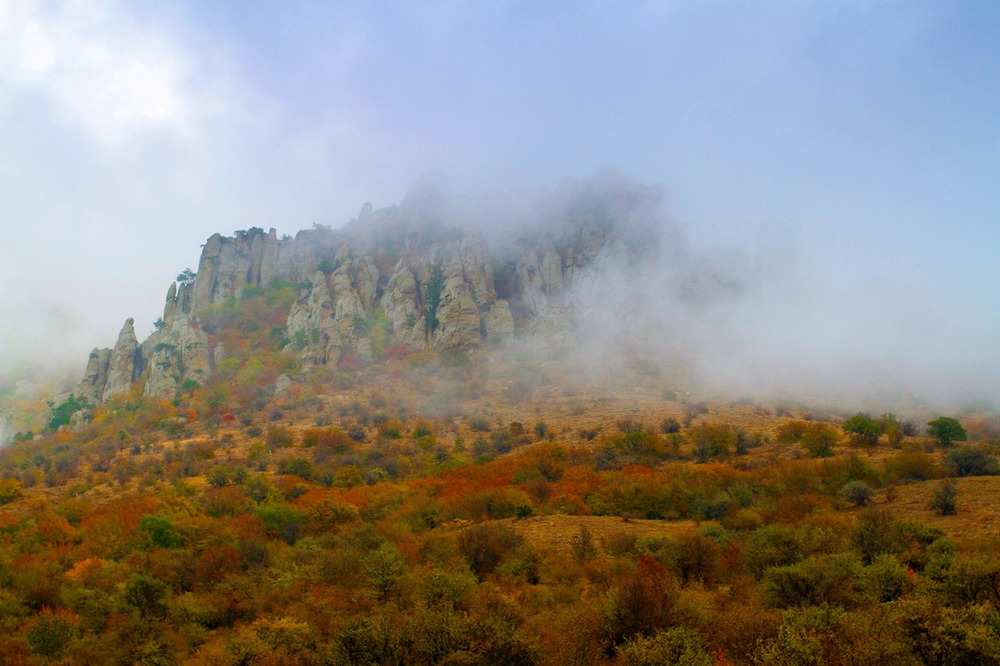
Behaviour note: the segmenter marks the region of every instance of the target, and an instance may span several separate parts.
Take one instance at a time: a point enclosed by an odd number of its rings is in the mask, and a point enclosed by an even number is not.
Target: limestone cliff
[[[84,376],[76,391],[78,396],[94,402],[108,399],[115,395],[127,392],[142,371],[142,361],[135,332],[133,318],[128,318],[121,330],[117,341],[112,349],[95,349],[90,355]]]
[[[146,396],[171,397],[185,385],[203,384],[226,351],[201,325],[205,313],[281,285],[298,293],[283,319],[284,351],[297,355],[305,366],[340,362],[346,355],[373,360],[393,345],[416,349],[474,348],[501,344],[519,334],[535,333],[559,344],[572,344],[581,285],[603,280],[603,274],[623,270],[664,254],[661,233],[665,226],[665,194],[660,189],[644,187],[614,174],[603,174],[589,181],[567,185],[541,202],[539,219],[527,224],[513,240],[487,242],[482,233],[468,230],[480,221],[459,219],[447,210],[433,180],[421,182],[400,205],[375,210],[366,203],[357,219],[338,231],[321,225],[279,239],[275,230],[249,229],[227,237],[215,233],[204,244],[196,274],[186,270],[168,289],[163,314],[154,332],[140,346],[130,318],[113,349],[92,351],[78,394],[97,401],[125,392],[135,381],[143,381]]]

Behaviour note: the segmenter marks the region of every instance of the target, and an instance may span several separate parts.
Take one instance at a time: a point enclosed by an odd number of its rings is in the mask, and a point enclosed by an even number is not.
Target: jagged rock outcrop
[[[280,274],[280,254],[281,244],[273,227],[267,234],[257,227],[244,232],[240,232],[233,238],[224,237],[218,233],[209,238],[204,247],[200,261],[194,286],[193,299],[196,303],[207,304],[215,302],[218,297],[226,295],[247,286],[266,287]]]
[[[125,323],[114,346],[111,351],[107,371],[107,380],[102,395],[102,400],[107,400],[112,396],[128,392],[141,371],[141,359],[138,353],[139,344],[135,334],[133,318],[128,318]]]
[[[267,324],[282,340],[283,350],[297,355],[305,366],[339,362],[347,353],[361,359],[375,359],[391,346],[440,349],[501,344],[522,333],[541,336],[557,345],[573,345],[575,320],[595,285],[616,284],[606,278],[653,258],[677,256],[682,250],[663,247],[665,193],[661,189],[644,187],[614,174],[602,174],[590,181],[567,185],[540,203],[540,221],[512,241],[491,245],[479,234],[461,229],[449,212],[433,178],[421,181],[400,205],[377,209],[366,203],[356,220],[336,231],[321,225],[279,239],[275,230],[249,229],[227,237],[215,233],[204,245],[196,274],[186,271],[168,289],[163,316],[148,339],[139,346],[129,319],[113,349],[92,352],[77,394],[98,401],[126,391],[142,376],[146,396],[170,397],[185,386],[204,383],[227,353],[214,332],[220,310],[232,311],[242,299],[260,297],[270,288],[294,289],[297,295],[283,318],[284,329]],[[615,299],[604,299],[603,318],[627,317],[624,309],[616,313]]]
[[[120,332],[117,342],[112,349],[94,349],[89,356],[87,366],[83,377],[73,393],[81,398],[94,403],[103,402],[118,394],[127,393],[142,371],[142,360],[132,318],[128,318]]]
[[[172,395],[187,382],[193,382],[199,385],[206,381],[211,371],[211,366],[207,335],[203,332],[195,321],[185,313],[179,313],[166,322],[162,329],[150,336],[142,345],[142,356],[145,360],[149,370],[143,392],[147,396],[164,397]]]
[[[95,348],[90,354],[84,375],[75,392],[77,396],[91,403],[101,402],[104,389],[107,385],[107,376],[111,350],[106,348],[102,349]]]

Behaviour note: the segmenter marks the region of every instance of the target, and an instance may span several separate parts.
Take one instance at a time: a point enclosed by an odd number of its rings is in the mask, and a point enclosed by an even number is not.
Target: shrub
[[[491,429],[489,423],[485,417],[479,416],[473,416],[469,422],[469,427],[476,432],[487,432]]]
[[[576,560],[582,562],[591,559],[597,555],[596,547],[592,533],[586,525],[582,525],[577,536],[573,540],[571,544],[571,549]]]
[[[890,602],[901,596],[909,586],[906,569],[893,554],[884,554],[875,558],[869,566],[865,568],[862,578],[866,590],[879,602]]]
[[[895,538],[894,534],[897,529],[896,519],[887,511],[869,507],[858,514],[858,522],[851,535],[853,545],[861,554],[865,564],[869,564],[879,555],[892,552],[895,547]]]
[[[294,434],[291,429],[283,426],[274,426],[268,429],[266,436],[266,444],[271,449],[277,449],[291,447],[294,443]]]
[[[73,626],[65,617],[45,609],[38,617],[35,623],[27,632],[27,639],[32,651],[49,659],[56,659],[60,657],[74,636],[75,631]]]
[[[181,547],[182,543],[180,536],[175,529],[169,520],[153,515],[147,515],[142,518],[139,524],[139,529],[148,534],[151,543],[155,546],[170,549]]]
[[[481,580],[488,574],[493,572],[507,554],[513,551],[524,540],[508,526],[489,523],[485,523],[470,527],[463,531],[459,537],[459,548],[471,571]]]
[[[167,591],[166,585],[158,579],[143,573],[134,573],[125,585],[125,600],[129,606],[134,607],[143,618],[160,618],[166,614],[167,608],[163,601]]]
[[[663,434],[671,434],[680,432],[680,424],[675,417],[667,417],[660,424],[660,429]]]
[[[667,629],[662,629],[652,636],[648,637],[637,635],[624,643],[617,650],[618,657],[615,663],[624,666],[656,666],[664,664],[675,664],[681,666],[711,666],[716,663],[703,639],[694,631],[680,626]]]
[[[842,425],[842,429],[851,436],[853,442],[858,445],[869,446],[875,445],[885,429],[885,425],[881,422],[864,413],[859,413],[854,416],[846,420]]]
[[[631,556],[637,552],[637,536],[634,532],[623,530],[617,530],[608,534],[604,537],[602,542],[605,551],[614,556]]]
[[[725,456],[736,446],[738,437],[735,429],[725,424],[702,423],[691,430],[691,436],[699,462],[705,462],[710,458]]]
[[[47,425],[52,430],[57,430],[60,426],[69,424],[74,414],[78,411],[88,409],[93,406],[84,399],[79,399],[72,395],[65,401],[57,406],[52,403],[48,403],[52,414],[52,416]]]
[[[976,447],[964,446],[949,450],[944,457],[944,464],[954,476],[964,477],[969,476],[978,476],[995,475],[999,472],[996,460],[985,451]]]
[[[957,512],[957,488],[954,482],[949,479],[946,479],[941,481],[935,489],[929,506],[942,516],[953,515]]]
[[[766,441],[766,437],[758,433],[751,434],[743,428],[736,428],[736,437],[735,452],[739,455],[744,455],[748,453],[749,449],[757,447],[761,445]]]
[[[303,431],[301,441],[303,447],[309,448],[313,447],[330,449],[335,452],[340,453],[346,452],[352,445],[351,439],[345,433],[338,429],[326,427],[327,428],[311,428]]]
[[[801,444],[809,456],[816,458],[823,457],[829,457],[833,455],[833,447],[839,442],[839,435],[836,429],[824,423],[805,421],[801,419],[784,423],[778,428],[776,438],[779,443],[797,443]]]
[[[844,484],[838,492],[838,495],[841,499],[857,506],[866,506],[871,500],[874,494],[874,490],[866,482],[858,480],[853,480]]]
[[[296,457],[283,462],[280,467],[281,473],[297,476],[306,481],[311,481],[314,475],[313,466],[309,461],[303,458]]]
[[[762,584],[766,602],[773,607],[787,607],[828,603],[836,605],[853,601],[857,584],[857,577],[861,570],[860,564],[854,555],[847,553],[840,554],[815,556],[795,564],[768,569],[764,574]]]
[[[422,437],[433,435],[432,425],[426,421],[418,421],[415,425],[412,431],[412,437],[415,439],[419,439]]]
[[[921,451],[905,451],[896,456],[888,459],[884,462],[887,478],[891,480],[905,482],[914,481],[922,481],[932,479],[941,475],[938,465],[930,455]]]
[[[212,487],[221,488],[227,486],[232,482],[231,468],[222,465],[218,465],[209,469],[205,474],[206,480]]]
[[[689,426],[696,417],[709,412],[709,408],[706,402],[701,402],[699,403],[684,403],[683,407],[684,425]]]
[[[886,412],[880,417],[879,422],[886,437],[889,444],[895,447],[899,445],[905,435],[904,426],[892,412]]]
[[[22,486],[21,482],[15,479],[0,479],[0,505],[6,504],[18,499],[22,496]]]
[[[257,509],[256,514],[268,532],[280,537],[290,545],[294,545],[300,535],[303,519],[302,514],[296,510],[284,504],[276,503],[261,506]]]

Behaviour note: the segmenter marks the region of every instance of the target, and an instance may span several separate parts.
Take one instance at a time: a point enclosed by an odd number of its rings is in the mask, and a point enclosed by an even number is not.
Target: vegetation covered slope
[[[673,373],[642,364],[588,382],[568,363],[515,349],[387,354],[380,361],[313,368],[306,374],[263,322],[284,298],[281,284],[216,312],[212,331],[231,354],[204,385],[179,386],[172,400],[144,397],[142,384],[34,437],[23,437],[0,453],[0,653],[3,663],[190,664],[984,664],[1000,662],[1000,541],[992,423],[966,418],[967,441],[916,436],[913,425],[896,418],[808,413],[799,407],[704,401],[682,392]]]
[[[425,200],[360,217],[403,232],[401,243],[388,245],[372,230],[347,238],[322,228],[292,241],[256,230],[210,239],[197,270],[178,275],[155,333],[140,345],[128,320],[114,349],[94,350],[78,393],[47,405],[32,399],[24,428],[0,454],[0,664],[1000,664],[1000,476],[996,476],[1000,423],[978,414],[844,414],[807,405],[722,400],[698,394],[684,364],[640,348],[632,334],[576,354],[565,340],[597,319],[593,308],[568,331],[569,278],[591,268],[639,258],[628,223],[649,221],[657,196],[614,186],[577,192],[557,208],[567,233],[523,243],[509,261],[498,262],[436,223]],[[728,285],[706,279],[684,293],[698,302]]]

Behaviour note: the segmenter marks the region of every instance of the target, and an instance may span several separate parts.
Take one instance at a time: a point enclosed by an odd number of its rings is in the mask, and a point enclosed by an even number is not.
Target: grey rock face
[[[128,317],[120,333],[117,341],[110,354],[107,373],[107,380],[102,395],[102,400],[106,401],[111,397],[115,395],[128,392],[141,370],[141,359],[138,353],[139,346],[134,329],[134,320]]]
[[[205,242],[194,279],[169,286],[161,322],[142,346],[137,343],[131,318],[127,321],[113,349],[94,349],[76,393],[96,402],[126,392],[134,382],[144,379],[146,396],[170,397],[189,380],[202,384],[209,379],[214,366],[227,356],[225,348],[201,326],[211,327],[207,313],[279,285],[293,285],[298,295],[285,316],[284,351],[296,354],[305,365],[335,363],[346,353],[373,360],[392,345],[439,349],[500,344],[520,333],[532,333],[571,345],[580,286],[601,281],[601,274],[627,268],[658,252],[663,192],[606,174],[585,183],[567,186],[540,206],[543,231],[532,230],[513,243],[490,247],[480,235],[446,225],[448,209],[433,180],[421,183],[401,205],[375,210],[367,203],[356,220],[339,231],[320,225],[279,240],[275,230],[252,229],[227,237],[216,233]]]
[[[109,366],[111,354],[111,349],[101,349],[95,348],[90,354],[84,375],[75,392],[77,396],[95,404],[102,401],[104,388],[107,384]]]
[[[163,398],[170,397],[188,380],[202,384],[208,379],[211,369],[207,335],[200,328],[187,314],[180,312],[174,315],[161,330],[154,332],[142,345],[142,355],[149,370],[143,392],[145,396],[159,397]]]

